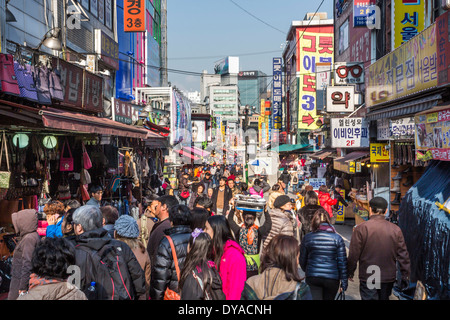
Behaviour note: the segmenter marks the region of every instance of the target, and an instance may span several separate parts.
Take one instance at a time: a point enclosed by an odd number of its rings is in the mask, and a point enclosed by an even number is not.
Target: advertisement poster
[[[367,121],[363,118],[332,118],[331,121],[331,126],[332,148],[358,148],[369,147],[369,134],[368,125]]]
[[[429,89],[436,87],[438,83],[436,28],[435,23],[419,35],[377,61],[369,66],[365,73],[366,79],[366,103],[367,107],[394,100]]]
[[[416,116],[415,118],[416,130],[416,137],[415,141],[416,147],[416,159],[424,161],[434,159],[444,161],[450,161],[450,109],[440,111]]]
[[[207,140],[206,133],[206,122],[202,120],[195,120],[193,121],[192,122],[192,141],[195,142],[203,142]]]
[[[313,130],[318,128],[316,123],[319,118],[317,114],[316,75],[316,63],[333,63],[334,31],[333,25],[317,27],[297,28],[297,37],[299,45],[297,48],[297,56],[299,57],[297,63],[297,70],[301,75],[299,79],[298,99],[299,103],[298,110],[298,129],[304,129]]]
[[[425,29],[425,0],[394,0],[392,2],[394,6],[394,13],[393,17],[394,21],[394,49],[400,47],[404,43],[408,41],[413,37],[417,35]]]

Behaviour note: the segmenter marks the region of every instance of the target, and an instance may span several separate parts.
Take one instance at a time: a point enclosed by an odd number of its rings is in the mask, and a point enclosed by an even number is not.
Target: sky
[[[200,75],[190,75],[180,74],[177,70],[199,73],[206,69],[210,73],[214,73],[215,62],[229,56],[239,56],[240,71],[253,70],[259,70],[269,75],[272,75],[272,57],[282,57],[283,47],[292,21],[303,20],[307,12],[315,13],[322,0],[167,0],[167,14],[168,68],[178,72],[169,71],[168,76],[170,83],[180,89],[186,91],[200,91]],[[327,12],[329,20],[333,18],[333,0],[324,0],[318,12]]]

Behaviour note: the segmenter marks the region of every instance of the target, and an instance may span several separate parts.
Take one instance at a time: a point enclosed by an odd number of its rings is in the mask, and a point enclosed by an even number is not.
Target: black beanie
[[[291,199],[286,195],[281,195],[277,197],[274,202],[273,205],[275,208],[279,208],[286,204],[286,203],[291,202]]]

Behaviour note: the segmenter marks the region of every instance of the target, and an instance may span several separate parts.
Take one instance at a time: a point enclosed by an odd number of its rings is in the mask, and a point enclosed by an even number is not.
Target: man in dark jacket
[[[211,188],[213,188],[214,185],[211,174],[208,170],[205,174],[204,178],[203,178],[202,182],[204,186],[204,193],[206,194],[208,189]]]
[[[406,288],[409,284],[410,270],[410,261],[404,238],[401,229],[396,225],[386,220],[385,215],[388,205],[386,199],[379,197],[374,197],[369,203],[369,220],[356,226],[353,232],[349,247],[348,264],[348,277],[351,282],[358,262],[359,262],[360,295],[362,300],[389,300],[396,277],[398,264],[401,274],[401,289]]]
[[[231,191],[229,187],[226,185],[227,180],[228,179],[222,176],[219,181],[219,186],[214,189],[211,199],[213,203],[212,211],[220,215],[226,215],[226,213],[229,209],[229,203],[233,196]]]
[[[189,208],[183,205],[178,205],[170,209],[169,213],[169,217],[172,227],[165,231],[165,236],[160,243],[155,257],[154,268],[151,273],[150,292],[150,298],[153,300],[163,300],[165,291],[168,288],[179,293],[178,290],[178,281],[179,275],[175,267],[174,258],[170,242],[166,236],[169,236],[173,242],[180,272],[183,268],[187,253],[187,249],[191,233],[190,225],[191,221],[191,214]]]
[[[286,168],[283,172],[280,176],[280,177],[283,182],[285,186],[284,188],[285,194],[288,194],[290,179],[291,181],[291,176]]]
[[[87,293],[87,289],[92,282],[96,282],[95,286],[98,299],[138,299],[145,294],[145,277],[144,272],[132,251],[128,245],[121,241],[113,239],[108,235],[108,231],[102,227],[102,214],[99,207],[91,206],[82,206],[75,211],[73,215],[73,223],[76,240],[75,250],[76,254],[76,264],[80,269],[80,290]],[[107,270],[100,264],[100,260],[95,259],[95,254],[99,254],[113,249],[117,253],[118,259],[118,267],[120,274],[120,283],[114,282],[113,286],[110,282],[113,278]]]

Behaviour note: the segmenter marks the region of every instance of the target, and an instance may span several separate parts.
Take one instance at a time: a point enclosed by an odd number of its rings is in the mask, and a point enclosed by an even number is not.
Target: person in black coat
[[[233,196],[231,189],[226,185],[227,180],[228,179],[222,176],[219,181],[219,186],[214,189],[211,199],[213,203],[212,211],[217,214],[221,214],[226,215],[226,214],[229,209],[229,203]],[[219,192],[223,192],[223,205],[218,202],[220,197],[219,196]]]
[[[323,208],[323,207],[319,205],[319,202],[317,193],[313,191],[307,191],[305,195],[305,205],[299,211],[299,217],[302,224],[302,228],[300,237],[302,240],[304,236],[311,231],[311,221],[313,217],[317,210]]]
[[[168,288],[178,293],[178,280],[181,275],[177,275],[174,260],[170,243],[166,236],[161,241],[158,248],[154,264],[154,268],[152,268],[150,287],[150,298],[153,300],[163,300],[165,291]],[[164,231],[165,235],[170,237],[173,242],[178,262],[179,270],[183,269],[185,260],[187,255],[188,244],[191,234],[190,224],[191,222],[191,214],[189,208],[184,205],[177,205],[169,209],[169,217],[172,227]]]
[[[311,223],[312,232],[306,234],[301,243],[299,261],[300,265],[306,276],[306,282],[310,287],[313,300],[334,300],[339,288],[341,282],[341,288],[344,292],[348,287],[347,268],[347,259],[345,243],[341,236],[337,233],[331,224],[328,212],[324,209],[319,209],[314,216]]]

